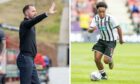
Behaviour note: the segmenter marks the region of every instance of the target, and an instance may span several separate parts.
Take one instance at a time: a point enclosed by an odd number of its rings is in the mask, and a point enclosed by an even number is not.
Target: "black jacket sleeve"
[[[23,21],[25,22],[23,23],[25,27],[30,28],[41,21],[42,20],[47,17],[49,17],[44,13],[42,14],[41,14],[30,20]]]

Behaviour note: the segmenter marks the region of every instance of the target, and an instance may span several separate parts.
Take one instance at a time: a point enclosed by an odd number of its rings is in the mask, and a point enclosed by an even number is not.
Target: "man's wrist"
[[[48,16],[48,14],[49,13],[45,12],[45,15]]]

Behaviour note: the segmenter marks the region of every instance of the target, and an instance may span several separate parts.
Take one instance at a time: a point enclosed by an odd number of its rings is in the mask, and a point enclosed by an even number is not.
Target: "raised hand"
[[[49,9],[49,14],[53,14],[56,13],[55,7],[56,9],[56,5],[53,1],[52,4],[50,8]]]

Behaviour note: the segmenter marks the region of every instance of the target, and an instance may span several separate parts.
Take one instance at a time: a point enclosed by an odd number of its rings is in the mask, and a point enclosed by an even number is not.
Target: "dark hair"
[[[30,6],[35,6],[32,4],[27,4],[29,5],[25,5],[23,9],[23,14],[25,14],[26,10],[28,10]]]
[[[104,2],[98,2],[96,6],[97,10],[99,7],[103,7],[107,9],[107,4]]]

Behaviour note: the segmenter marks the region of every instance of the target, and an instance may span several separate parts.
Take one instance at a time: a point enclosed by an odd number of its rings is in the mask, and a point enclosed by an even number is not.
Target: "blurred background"
[[[52,1],[56,2],[56,7],[57,13],[53,15],[50,15],[48,18],[36,25],[36,30],[37,36],[36,34],[37,42],[37,46],[38,52],[34,61],[35,61],[40,79],[42,83],[40,84],[68,84],[69,80],[69,16],[69,2],[68,0],[0,0],[0,30],[4,31],[6,40],[6,52],[4,56],[1,56],[5,59],[0,63],[0,68],[5,68],[5,70],[3,71],[1,70],[0,72],[2,72],[0,76],[1,81],[6,79],[6,84],[19,84],[19,73],[16,64],[16,59],[19,52],[19,31],[18,33],[20,23],[23,19],[24,17],[22,12],[22,8],[27,4],[34,4],[37,10],[38,14],[44,13],[44,12],[48,11],[48,10],[51,5]],[[5,75],[6,73],[6,75],[3,80],[3,75]]]
[[[71,9],[71,41],[74,42],[93,42],[97,41],[97,40],[99,36],[97,31],[91,34],[86,32],[87,28],[89,28],[89,23],[90,25],[91,20],[97,12],[96,9],[96,3],[100,1],[106,1],[107,5],[108,3],[108,8],[107,13],[108,13],[114,16],[117,21],[120,25],[123,31],[124,39],[125,42],[140,42],[140,1],[138,0],[72,0]]]

